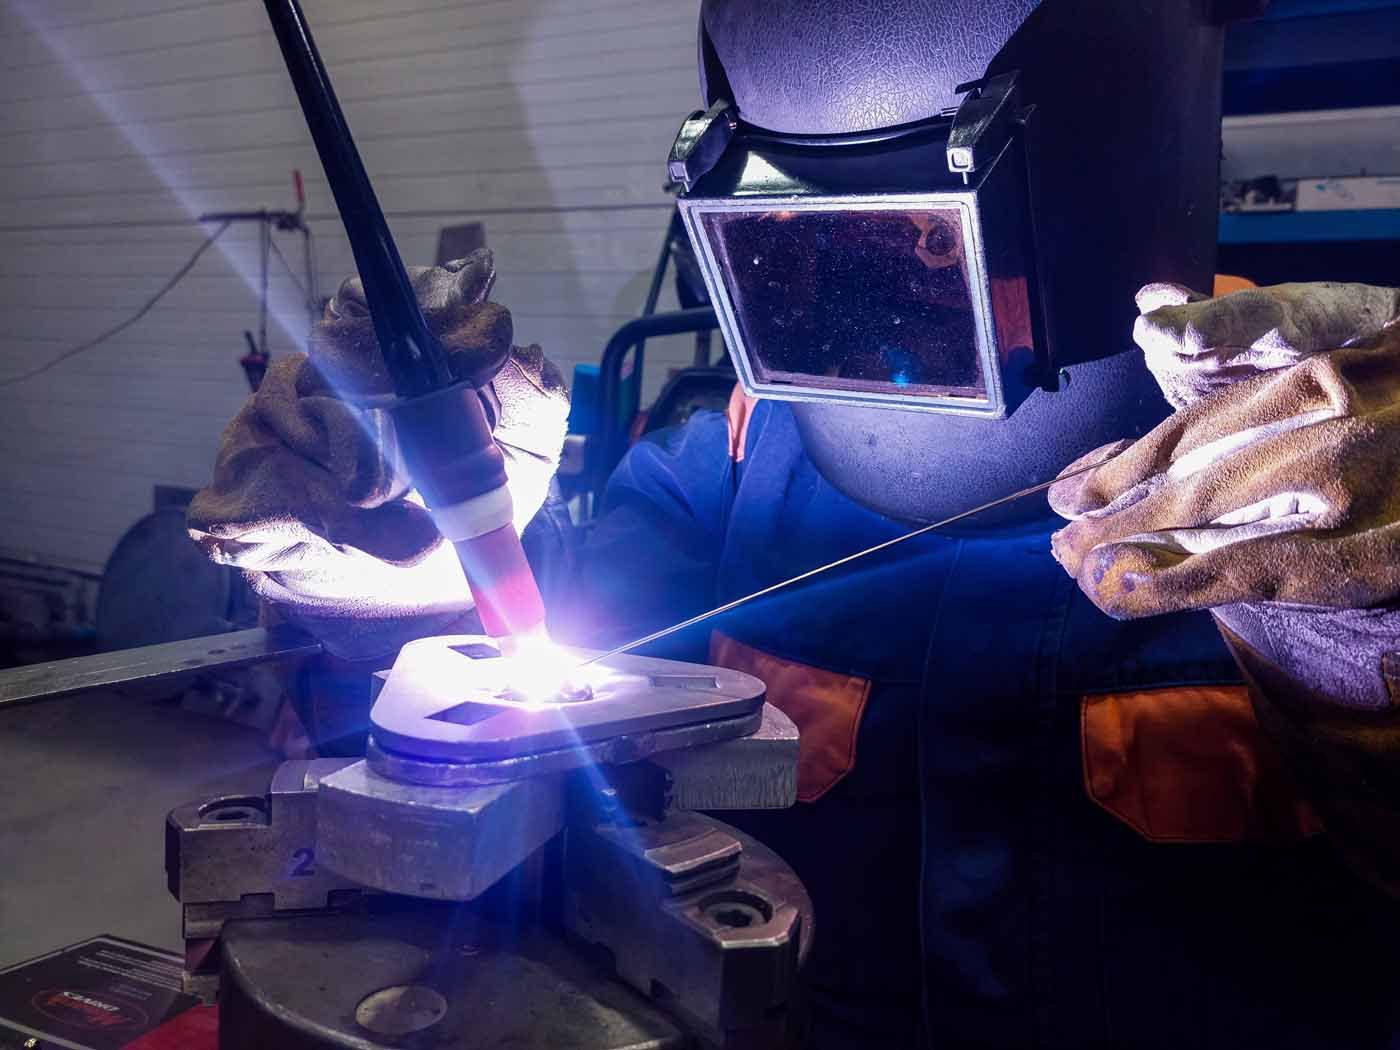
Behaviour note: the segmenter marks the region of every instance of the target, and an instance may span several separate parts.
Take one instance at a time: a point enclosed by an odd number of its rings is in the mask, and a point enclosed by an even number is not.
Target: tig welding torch
[[[390,414],[403,462],[443,536],[454,545],[486,633],[505,641],[543,631],[544,605],[514,526],[504,458],[495,441],[480,391],[492,380],[506,358],[495,359],[477,375],[453,377],[445,349],[427,325],[305,19],[297,0],[265,0],[265,5],[350,242],[378,342],[396,394],[362,401],[362,407],[384,409]]]

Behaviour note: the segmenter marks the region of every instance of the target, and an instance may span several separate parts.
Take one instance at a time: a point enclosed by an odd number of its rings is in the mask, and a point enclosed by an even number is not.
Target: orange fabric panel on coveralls
[[[1217,297],[1243,290],[1257,288],[1257,284],[1249,279],[1244,277],[1221,274],[1217,274],[1214,278],[1212,295]]]
[[[1093,801],[1154,842],[1187,842],[1292,841],[1322,831],[1321,822],[1290,781],[1280,759],[1262,733],[1244,686],[1163,688],[1083,697],[1081,708],[1084,784]]]
[[[803,802],[815,802],[855,767],[859,726],[870,694],[871,682],[864,678],[832,672],[778,657],[749,646],[717,631],[711,636],[709,661],[714,664],[754,675],[767,685],[767,700],[793,720],[800,732],[797,796]]]

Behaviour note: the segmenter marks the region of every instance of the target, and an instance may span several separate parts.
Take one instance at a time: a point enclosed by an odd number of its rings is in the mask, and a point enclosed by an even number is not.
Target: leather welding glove
[[[214,560],[244,570],[255,591],[319,634],[331,649],[347,656],[389,650],[408,638],[446,628],[472,607],[454,551],[439,536],[396,455],[392,423],[384,411],[360,409],[351,401],[393,392],[358,277],[344,281],[312,333],[308,354],[289,355],[272,363],[261,386],[224,432],[211,483],[191,503],[188,520],[191,535]],[[429,325],[448,349],[451,368],[458,379],[484,373],[505,362],[481,393],[506,463],[518,529],[530,521],[545,500],[565,434],[568,400],[562,376],[537,346],[513,347],[510,311],[486,299],[495,278],[491,254],[484,249],[441,267],[410,269],[410,277]]]
[[[1177,412],[1143,438],[1098,449],[1066,470],[1102,459],[1105,465],[1052,487],[1049,502],[1070,524],[1053,537],[1053,553],[1100,609],[1120,619],[1211,607],[1223,621],[1260,626],[1249,634],[1338,702],[1365,706],[1388,702],[1378,674],[1379,654],[1360,675],[1340,637],[1357,629],[1370,635],[1368,646],[1395,649],[1391,609],[1400,601],[1400,291],[1359,285],[1313,284],[1249,290],[1211,300],[1172,285],[1150,285],[1141,292],[1135,338]],[[1302,611],[1358,610],[1347,616],[1303,615]],[[1273,639],[1265,638],[1264,622],[1274,623]]]
[[[1366,881],[1400,897],[1400,405],[1400,291],[1339,283],[1253,289],[1210,301],[1176,286],[1150,286],[1140,293],[1136,338],[1176,413],[1142,439],[1104,447],[1067,469],[1101,460],[1103,465],[1052,487],[1052,507],[1073,521],[1052,540],[1055,555],[1099,608],[1119,619],[1209,607],[1245,676],[1258,720],[1319,812],[1334,848]]]

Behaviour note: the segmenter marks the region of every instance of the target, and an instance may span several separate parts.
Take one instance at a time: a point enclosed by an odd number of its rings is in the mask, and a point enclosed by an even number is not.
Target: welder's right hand
[[[212,483],[197,494],[189,509],[190,534],[214,560],[244,570],[256,592],[299,613],[318,617],[379,621],[426,615],[452,619],[471,607],[467,588],[451,546],[443,542],[396,457],[392,423],[384,412],[360,410],[350,401],[393,392],[358,278],[343,283],[312,333],[309,355],[290,355],[273,362],[258,390],[224,432]],[[491,254],[485,249],[445,266],[409,271],[428,324],[446,346],[454,375],[465,377],[485,372],[506,359],[482,395],[506,462],[517,527],[522,529],[544,503],[563,440],[569,403],[561,374],[537,346],[513,348],[510,312],[486,298],[494,278]]]

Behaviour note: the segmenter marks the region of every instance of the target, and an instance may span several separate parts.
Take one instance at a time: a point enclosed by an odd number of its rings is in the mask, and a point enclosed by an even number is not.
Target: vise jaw
[[[278,770],[266,795],[215,798],[179,807],[166,820],[167,884],[183,906],[187,988],[210,999],[218,993],[221,966],[243,984],[226,1009],[256,1010],[255,1003],[285,1000],[257,954],[270,951],[280,929],[304,938],[320,917],[386,938],[400,927],[378,916],[389,905],[420,899],[419,909],[461,906],[482,922],[504,887],[529,886],[545,937],[563,938],[557,952],[583,952],[605,976],[618,978],[704,1046],[776,1045],[812,930],[811,904],[796,875],[762,844],[696,810],[786,807],[795,801],[798,734],[790,719],[764,702],[762,682],[723,669],[630,657],[630,685],[609,695],[616,723],[593,717],[588,732],[535,749],[511,747],[453,756],[412,754],[402,734],[373,735],[368,758],[289,762]],[[677,693],[699,689],[696,718],[650,716],[645,693],[659,677],[673,709]],[[450,1004],[464,990],[444,987],[432,993]],[[242,987],[255,971],[266,988]],[[474,1048],[465,1036],[440,1045]],[[261,1020],[235,1029],[268,1032]],[[704,695],[710,682],[724,697]],[[373,970],[373,956],[357,963]]]

